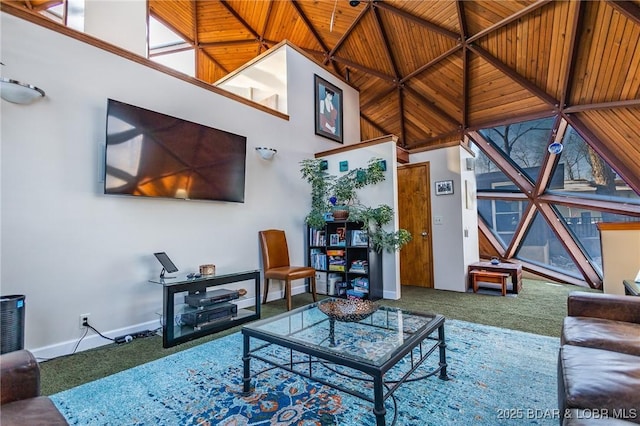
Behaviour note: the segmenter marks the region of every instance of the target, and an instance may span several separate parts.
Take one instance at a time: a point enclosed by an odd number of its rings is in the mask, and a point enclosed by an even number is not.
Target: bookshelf
[[[359,222],[341,221],[332,221],[326,223],[323,229],[307,228],[306,247],[308,265],[316,269],[316,287],[318,293],[338,297],[368,299],[374,300],[381,299],[383,295],[382,284],[382,271],[381,254],[375,251],[369,246],[366,233],[362,228],[363,224]]]

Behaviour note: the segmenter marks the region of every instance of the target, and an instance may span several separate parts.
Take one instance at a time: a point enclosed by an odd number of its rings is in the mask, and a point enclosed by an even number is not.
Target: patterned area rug
[[[56,394],[50,397],[71,425],[270,425],[334,425],[351,426],[374,425],[373,404],[347,394],[279,369],[269,370],[253,380],[255,391],[248,397],[242,396],[242,335],[236,333],[96,381]],[[404,383],[386,403],[388,425],[396,416],[396,425],[495,425],[521,423],[557,426],[556,363],[559,339],[454,320],[446,320],[448,374],[451,380],[444,381],[434,377]],[[431,369],[438,362],[437,351],[431,358],[434,364],[426,366]],[[261,369],[258,361],[252,361],[252,372]],[[342,383],[354,382],[352,378],[340,376]]]

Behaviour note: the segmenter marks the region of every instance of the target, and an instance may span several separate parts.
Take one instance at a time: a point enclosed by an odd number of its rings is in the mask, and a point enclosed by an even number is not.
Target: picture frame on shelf
[[[454,193],[454,189],[453,180],[446,180],[444,181],[439,181],[435,182],[435,194],[438,195],[450,195]]]
[[[367,246],[368,244],[368,236],[365,230],[353,230],[352,232],[351,245],[354,246]]]
[[[330,234],[330,236],[329,245],[333,246],[337,246],[339,243],[339,236],[336,232],[336,234]]]
[[[343,143],[343,91],[336,86],[323,79],[317,75],[314,75],[315,125],[315,134],[321,136],[331,139],[339,143]]]

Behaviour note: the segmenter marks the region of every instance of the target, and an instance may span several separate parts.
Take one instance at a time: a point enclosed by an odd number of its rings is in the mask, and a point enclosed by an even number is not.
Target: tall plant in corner
[[[360,168],[354,169],[338,177],[330,174],[322,167],[322,159],[306,159],[301,162],[301,175],[312,187],[311,211],[307,214],[305,221],[310,227],[318,229],[325,227],[327,214],[337,205],[342,205],[349,208],[349,220],[362,222],[372,244],[377,251],[385,250],[391,252],[399,250],[411,240],[411,234],[403,228],[396,231],[384,231],[383,226],[391,222],[393,218],[393,209],[385,204],[375,207],[367,206],[360,203],[357,196],[357,191],[369,185],[373,185],[385,180],[384,169],[380,158],[372,158],[366,168]]]

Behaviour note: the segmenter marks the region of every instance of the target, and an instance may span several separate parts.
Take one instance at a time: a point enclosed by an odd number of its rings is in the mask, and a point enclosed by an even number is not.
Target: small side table
[[[519,263],[500,263],[495,265],[488,261],[474,262],[468,266],[469,284],[472,289],[472,274],[469,272],[476,270],[496,272],[509,274],[511,278],[512,288],[509,292],[517,294],[522,290],[522,265]]]
[[[625,289],[625,293],[628,295],[636,296],[640,296],[640,283],[634,281],[634,280],[630,279],[628,280],[623,280],[623,282]]]

